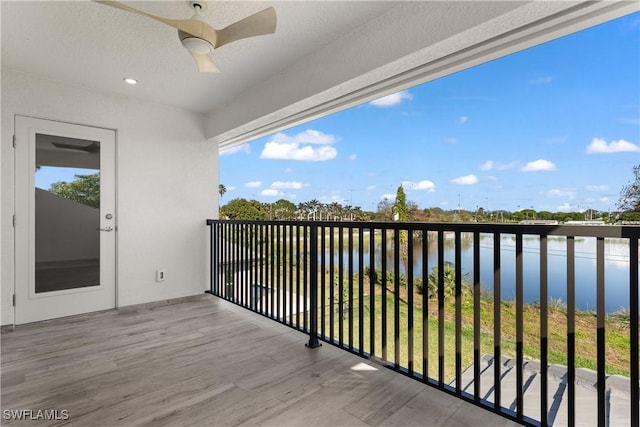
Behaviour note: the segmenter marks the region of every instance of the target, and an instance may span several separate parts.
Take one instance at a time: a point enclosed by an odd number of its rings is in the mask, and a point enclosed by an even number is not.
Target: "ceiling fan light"
[[[190,52],[197,54],[207,54],[213,51],[213,46],[207,41],[199,38],[193,37],[188,37],[181,40],[183,46]]]

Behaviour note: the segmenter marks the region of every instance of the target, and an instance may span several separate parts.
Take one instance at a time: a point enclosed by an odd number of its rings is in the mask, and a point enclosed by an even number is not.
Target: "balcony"
[[[316,350],[305,348],[303,334],[216,297],[204,295],[107,311],[20,326],[2,333],[2,397],[3,425],[59,425],[100,426],[106,425],[201,426],[212,425],[317,426],[429,425],[438,426],[506,426],[515,424],[460,400],[331,346]],[[27,417],[27,421],[10,421],[11,416]]]
[[[638,227],[562,225],[408,224],[303,221],[299,222],[254,222],[209,220],[211,239],[211,286],[209,292],[309,336],[307,346],[314,348],[324,342],[360,356],[377,366],[389,369],[513,421],[527,425],[557,425],[638,426]]]

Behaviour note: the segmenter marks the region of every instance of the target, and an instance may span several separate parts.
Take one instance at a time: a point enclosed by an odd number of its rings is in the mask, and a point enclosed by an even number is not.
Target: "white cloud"
[[[311,129],[309,129],[292,136],[286,134],[281,132],[273,135],[271,141],[282,144],[293,143],[304,143],[326,145],[335,143],[337,139],[334,135]]]
[[[622,139],[608,143],[603,139],[594,137],[592,141],[587,148],[587,153],[591,154],[594,153],[606,153],[631,152],[635,152],[640,151],[640,147],[639,146]]]
[[[233,191],[237,189],[237,187],[235,186],[230,186],[226,187],[226,190],[229,191]]]
[[[376,185],[370,185],[367,187],[367,191],[368,190],[370,191],[375,189],[376,187]]]
[[[425,190],[429,192],[434,192],[435,190],[435,184],[431,181],[427,180],[423,180],[418,182],[404,181],[402,182],[402,186],[405,188],[413,190]]]
[[[283,192],[277,191],[279,190],[268,188],[270,189],[266,189],[262,190],[260,194],[263,196],[270,197],[283,196],[284,194]]]
[[[337,138],[333,135],[313,130],[307,130],[294,136],[290,136],[283,133],[276,134],[270,141],[266,143],[259,158],[272,159],[279,159],[305,161],[324,161],[331,160],[337,157],[337,149],[329,145],[336,142]],[[312,145],[322,145],[316,148]]]
[[[334,203],[332,202],[344,203],[345,199],[338,194],[331,194],[333,195],[319,197],[319,200],[324,203]]]
[[[548,84],[552,82],[553,80],[554,79],[550,76],[542,76],[544,77],[539,77],[529,80],[528,84]]]
[[[296,181],[283,182],[281,181],[276,181],[272,183],[270,187],[273,189],[299,189],[303,188],[304,184],[302,182]]]
[[[295,170],[293,168],[287,167],[289,168],[285,168],[284,171],[286,173],[291,173]]]
[[[543,194],[548,197],[565,198],[571,199],[569,200],[575,199],[576,195],[576,191],[574,189],[568,188],[564,188],[566,189],[552,189],[545,192]]]
[[[556,165],[548,160],[543,159],[539,159],[531,162],[528,162],[525,166],[521,168],[521,171],[526,172],[549,171],[556,170]]]
[[[605,203],[606,204],[610,203],[610,199],[607,197],[603,197],[599,199],[598,199],[601,203]]]
[[[472,185],[478,183],[478,177],[473,174],[468,174],[470,175],[461,176],[450,180],[450,183],[461,185]]]
[[[483,171],[498,170],[508,170],[517,167],[518,163],[519,162],[515,161],[505,164],[495,162],[491,160],[488,160],[483,163],[479,165],[479,169]]]
[[[328,146],[322,146],[318,148],[314,148],[309,145],[301,147],[298,143],[282,144],[274,142],[267,142],[260,156],[261,158],[272,159],[283,159],[303,161],[324,161],[331,160],[337,157],[337,151],[334,147]]]
[[[608,190],[608,186],[606,185],[587,185],[586,188],[587,191],[594,192],[599,192],[606,191]]]
[[[253,188],[257,188],[262,186],[262,182],[260,181],[251,181],[244,184],[245,187]]]
[[[465,124],[468,120],[468,116],[464,116],[464,115],[459,118],[459,123],[461,124]]]
[[[480,165],[479,164],[479,169],[483,171],[489,171],[493,169],[493,165],[494,165],[493,161],[489,160],[488,160]]]
[[[571,204],[567,203],[564,203],[564,204],[557,206],[556,210],[562,212],[569,212],[573,209],[571,209]]]
[[[397,194],[388,193],[386,194],[381,195],[380,199],[383,200],[387,199],[387,200],[391,201],[395,201],[396,195]]]
[[[496,167],[497,170],[507,170],[516,168],[518,165],[518,161],[512,161],[512,162],[505,164],[497,164]]]
[[[248,154],[252,153],[251,152],[249,144],[240,144],[242,145],[235,146],[228,148],[222,148],[219,153],[220,156],[229,155],[238,153],[242,152]]]
[[[357,159],[357,155],[356,154],[352,154],[348,156],[348,159],[352,161]]]
[[[413,97],[413,95],[407,91],[401,91],[375,100],[368,103],[377,107],[381,107],[381,108],[394,106],[400,104],[404,100],[411,100]]]

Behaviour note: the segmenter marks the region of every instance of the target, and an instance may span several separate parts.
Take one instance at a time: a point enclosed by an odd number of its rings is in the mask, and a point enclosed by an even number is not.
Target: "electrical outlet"
[[[161,269],[157,269],[159,270],[156,270],[156,282],[160,282],[164,281],[166,277],[166,273],[165,270]]]

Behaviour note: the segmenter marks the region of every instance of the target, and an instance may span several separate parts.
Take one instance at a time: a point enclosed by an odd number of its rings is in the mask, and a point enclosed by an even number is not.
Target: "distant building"
[[[556,220],[540,220],[535,219],[531,220],[521,220],[518,224],[525,225],[559,225],[559,222]]]
[[[570,221],[566,221],[565,224],[568,225],[605,225],[605,222],[602,220],[572,220]]]

